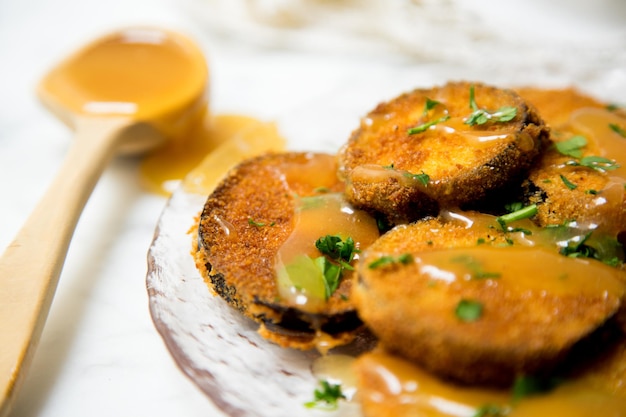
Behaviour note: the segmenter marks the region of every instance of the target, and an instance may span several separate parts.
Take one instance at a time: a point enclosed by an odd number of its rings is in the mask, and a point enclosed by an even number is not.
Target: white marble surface
[[[576,57],[561,49],[562,59],[530,62],[492,65],[488,59],[451,62],[441,61],[447,57],[422,57],[385,50],[385,43],[356,51],[328,44],[329,54],[324,53],[325,36],[312,48],[308,37],[306,52],[268,48],[268,39],[255,38],[255,30],[240,32],[253,42],[244,43],[241,36],[226,40],[217,32],[206,31],[198,17],[180,6],[184,2],[157,0],[1,0],[0,5],[0,229],[0,248],[5,248],[43,192],[67,150],[72,133],[43,109],[33,94],[35,84],[49,66],[77,46],[107,30],[134,24],[158,24],[185,32],[197,40],[205,51],[211,68],[211,107],[215,113],[237,112],[267,119],[278,119],[287,137],[304,134],[307,149],[334,149],[357,124],[357,117],[382,100],[412,87],[453,78],[477,79],[512,84],[564,85],[574,83],[608,101],[626,102],[626,51],[609,49],[595,68],[584,55]],[[105,173],[80,219],[36,357],[11,416],[198,416],[217,415],[211,403],[178,369],[150,320],[145,282],[146,253],[165,199],[146,192],[139,184],[137,159],[117,159]],[[624,28],[623,6],[619,14],[611,14],[599,37],[614,28]],[[603,8],[621,3],[604,1]],[[221,14],[229,12],[213,2]],[[617,31],[618,40],[624,41],[623,32]],[[570,64],[579,58],[580,66]],[[260,1],[267,8],[272,2]],[[454,48],[449,43],[440,48]],[[290,48],[299,46],[288,41]]]

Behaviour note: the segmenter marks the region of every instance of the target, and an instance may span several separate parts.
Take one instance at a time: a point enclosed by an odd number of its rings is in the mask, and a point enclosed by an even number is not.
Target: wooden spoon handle
[[[30,364],[43,329],[72,236],[79,217],[104,168],[113,155],[122,135],[121,131],[129,122],[119,119],[86,119],[77,121],[75,139],[55,179],[13,241],[6,249],[0,260],[0,333],[3,341],[0,345],[0,416],[7,415],[20,385]]]

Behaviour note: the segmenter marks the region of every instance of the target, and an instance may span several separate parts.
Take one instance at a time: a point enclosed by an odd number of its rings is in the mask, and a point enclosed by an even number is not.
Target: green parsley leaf
[[[554,377],[540,377],[525,375],[523,375],[516,378],[513,384],[512,391],[513,401],[516,402],[523,398],[538,394],[545,393],[550,391],[564,381],[560,378]]]
[[[411,263],[413,260],[412,254],[406,253],[400,255],[396,257],[389,255],[384,255],[369,264],[368,267],[370,269],[375,269],[386,266],[391,265],[397,264],[401,264],[405,265]]]
[[[324,256],[319,257],[314,259],[315,264],[322,272],[325,289],[325,300],[328,300],[337,289],[338,288],[342,272],[342,267],[331,262]]]
[[[576,158],[581,158],[583,155],[582,149],[587,145],[587,140],[584,136],[580,135],[576,135],[565,141],[557,142],[554,145],[557,151],[563,155],[570,156]]]
[[[304,403],[305,407],[310,408],[314,408],[328,410],[335,410],[338,408],[340,399],[346,399],[346,396],[342,392],[341,384],[332,384],[325,380],[319,381],[320,387],[315,389],[314,394],[314,400]]]
[[[313,190],[315,193],[324,194],[330,192],[330,188],[323,186],[319,187],[318,187]]]
[[[248,218],[248,224],[252,226],[259,227],[263,227],[267,224],[266,223],[253,220],[255,219],[249,218]]]
[[[578,161],[567,161],[565,165],[574,166],[581,166],[597,170],[603,172],[616,169],[621,166],[614,160],[598,156],[587,156],[582,158]]]
[[[440,123],[447,121],[450,117],[449,115],[446,115],[434,120],[420,124],[420,125],[408,129],[407,134],[410,135],[421,133],[427,130],[431,127]]]
[[[481,302],[467,299],[461,299],[457,305],[455,310],[455,314],[461,321],[468,322],[473,322],[478,320],[482,316],[483,310],[483,305]]]
[[[441,104],[439,101],[430,99],[431,98],[426,98],[426,101],[423,112],[423,115],[427,115],[428,112],[433,109],[437,106]]]
[[[504,231],[512,231],[507,228],[507,225],[512,222],[524,219],[529,218],[537,214],[538,208],[536,204],[532,204],[525,207],[518,208],[518,209],[510,213],[497,217],[496,220],[500,225]]]
[[[326,235],[316,240],[315,245],[320,252],[334,260],[347,262],[348,263],[352,261],[355,254],[359,252],[356,248],[354,240],[349,236],[344,242],[341,237],[337,235]]]
[[[610,125],[609,123],[609,128],[613,131],[619,135],[623,138],[626,138],[626,129],[619,126],[619,125],[611,123]]]
[[[476,412],[471,417],[504,417],[508,415],[511,411],[509,407],[492,404],[486,404],[476,409]]]
[[[358,250],[353,239],[349,237],[344,241],[339,235],[327,235],[317,239],[315,243],[316,248],[324,255],[315,259],[316,264],[322,272],[326,289],[326,299],[328,300],[337,289],[344,270],[352,270],[354,269],[350,264]],[[339,263],[337,264],[331,262],[328,258]]]
[[[403,175],[408,178],[414,179],[420,182],[423,186],[427,186],[430,180],[430,178],[428,174],[424,173],[424,171],[423,171],[419,174],[413,174],[409,172]]]
[[[501,122],[508,122],[515,118],[517,111],[517,107],[504,106],[493,112],[488,110],[479,108],[475,100],[475,94],[474,85],[470,85],[469,102],[470,109],[474,111],[468,116],[464,123],[470,126],[482,125],[490,121]]]
[[[460,255],[450,259],[454,263],[458,263],[463,265],[470,271],[472,279],[489,279],[498,278],[502,275],[497,272],[493,272],[485,271],[482,264],[478,260],[471,256],[467,255]]]
[[[504,208],[510,213],[512,213],[522,209],[524,207],[522,202],[514,202],[506,204],[505,204]]]
[[[568,189],[573,190],[577,188],[577,185],[568,180],[563,174],[560,174],[560,177],[562,181]]]

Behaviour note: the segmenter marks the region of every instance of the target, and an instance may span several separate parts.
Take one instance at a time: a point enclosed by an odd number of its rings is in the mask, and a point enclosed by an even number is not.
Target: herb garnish
[[[456,317],[465,322],[473,322],[477,320],[482,316],[483,310],[483,304],[479,301],[464,299],[459,301],[456,307],[455,312]]]
[[[420,182],[423,186],[427,186],[430,180],[430,178],[428,174],[424,173],[424,171],[423,171],[419,174],[413,174],[409,172],[403,175],[408,178],[414,179]]]
[[[571,160],[566,162],[566,165],[571,166],[580,166],[589,168],[594,169],[598,171],[603,172],[616,169],[621,166],[614,160],[598,156],[587,156],[582,158],[578,161]]]
[[[464,123],[470,126],[478,125],[482,125],[492,120],[498,122],[507,122],[515,118],[517,111],[517,107],[504,106],[493,112],[479,108],[475,100],[475,96],[474,85],[471,85],[469,95],[469,105],[471,110],[473,111]]]
[[[248,218],[248,224],[252,226],[258,227],[260,228],[266,226],[266,223],[264,222],[257,221],[251,218]]]
[[[527,206],[519,208],[513,212],[497,217],[496,220],[503,230],[507,232],[520,231],[528,232],[526,230],[520,229],[513,229],[508,227],[508,224],[512,222],[524,219],[529,218],[537,214],[538,208],[536,204],[532,204]],[[517,204],[516,208],[520,206]]]
[[[587,145],[587,140],[584,136],[580,135],[576,135],[565,141],[557,142],[554,145],[557,151],[563,155],[570,156],[576,158],[581,158],[583,155],[582,149]]]
[[[410,135],[421,133],[427,130],[431,127],[437,124],[447,121],[451,117],[447,114],[438,118],[421,124],[417,126],[411,128],[407,130],[407,134]],[[441,104],[439,101],[426,98],[426,100],[422,114],[422,118],[427,117],[429,112],[436,107]]]
[[[590,231],[577,241],[571,240],[567,241],[567,246],[562,247],[559,252],[561,254],[565,256],[576,258],[580,257],[585,258],[589,258],[599,260],[610,266],[618,266],[622,261],[616,256],[604,256],[595,248],[587,244],[587,242],[593,233]],[[615,246],[621,246],[617,240],[605,241],[603,245],[607,247],[612,244]],[[609,250],[609,252],[615,252],[615,250]]]
[[[486,404],[476,409],[476,412],[471,417],[504,417],[508,415],[511,411],[509,407],[505,406],[501,406],[493,404]]]
[[[451,259],[452,262],[464,265],[471,273],[471,279],[487,279],[498,278],[502,275],[497,272],[489,272],[484,270],[482,264],[475,258],[471,256],[467,255],[460,255]]]
[[[411,263],[413,259],[412,255],[408,253],[404,253],[396,257],[389,255],[384,255],[369,264],[368,267],[370,269],[375,269],[386,266],[390,265],[401,264],[405,265]]]
[[[623,128],[616,124],[610,123],[609,126],[610,129],[619,135],[624,138],[626,138],[626,129]]]
[[[587,140],[584,136],[576,135],[565,141],[555,143],[556,150],[563,155],[572,157],[578,159],[565,162],[565,165],[570,166],[581,166],[597,170],[602,172],[619,168],[619,164],[614,160],[598,156],[583,156],[583,152],[582,150],[587,144]],[[626,134],[618,125],[608,125],[615,131],[621,134],[617,129]]]
[[[355,254],[360,251],[355,246],[354,240],[349,236],[344,242],[341,237],[337,235],[328,235],[319,238],[315,243],[316,248],[323,254],[341,263],[345,267],[352,269],[352,268],[349,264],[354,258]]]
[[[449,115],[446,115],[434,120],[420,124],[420,125],[408,129],[407,134],[410,135],[421,133],[427,130],[431,127],[440,123],[447,121],[450,117]]]
[[[321,380],[319,389],[316,388],[314,392],[314,400],[304,403],[305,407],[310,408],[315,408],[327,410],[336,410],[339,404],[338,403],[340,399],[346,399],[346,396],[342,393],[341,384],[332,384],[325,380]]]
[[[316,240],[315,247],[324,255],[313,260],[322,272],[324,280],[326,300],[328,300],[337,289],[344,270],[352,270],[354,269],[350,264],[358,250],[353,239],[349,237],[344,241],[340,236],[334,235],[326,235]],[[331,262],[328,258],[339,263],[338,264]]]
[[[544,393],[550,391],[563,382],[562,378],[552,377],[539,377],[527,375],[522,375],[515,379],[512,389],[512,393],[513,401],[516,402],[523,398],[537,394]]]
[[[560,174],[560,178],[565,185],[568,189],[573,190],[577,188],[577,185],[568,180],[563,174]]]

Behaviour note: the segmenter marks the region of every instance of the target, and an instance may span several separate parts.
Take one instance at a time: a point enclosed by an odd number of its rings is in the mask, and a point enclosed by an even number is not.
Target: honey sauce
[[[145,157],[141,163],[140,170],[141,179],[145,188],[158,194],[169,195],[183,182],[183,188],[186,192],[207,195],[211,192],[228,169],[245,159],[267,151],[280,151],[285,149],[285,141],[274,123],[261,121],[249,116],[230,114],[212,115],[203,115],[184,138],[169,143]]]
[[[38,91],[42,101],[72,127],[80,117],[127,117],[135,121],[147,121],[170,139],[179,137],[187,132],[191,122],[206,105],[205,91],[208,70],[202,53],[187,39],[160,29],[144,28],[133,28],[117,32],[86,47],[57,66],[42,80]]]
[[[621,117],[607,110],[591,108],[585,108],[577,111],[572,114],[569,122],[572,127],[588,139],[590,147],[598,152],[598,156],[613,159],[619,164],[618,168],[610,172],[611,175],[618,176],[626,181],[626,139],[618,133],[611,129],[611,125],[616,126],[622,129],[626,129],[626,121]]]
[[[438,282],[453,285],[463,285],[477,279],[488,279],[492,276],[495,284],[517,292],[522,292],[527,290],[540,291],[559,296],[572,296],[581,295],[602,297],[608,295],[621,298],[625,293],[624,283],[621,279],[623,273],[617,269],[598,262],[585,259],[565,257],[556,252],[542,249],[514,246],[503,248],[482,245],[474,247],[426,251],[413,258],[421,274],[427,277],[434,283]]]
[[[300,198],[296,210],[295,227],[288,239],[281,245],[276,258],[276,268],[279,293],[282,298],[304,310],[313,312],[323,306],[328,296],[322,270],[315,260],[323,255],[315,246],[316,239],[326,235],[337,235],[345,240],[349,238],[353,239],[356,248],[362,250],[371,244],[380,235],[375,219],[362,210],[356,210],[344,200],[342,194],[330,193],[317,196]],[[358,252],[353,259],[358,260]]]
[[[499,390],[460,386],[439,379],[405,360],[380,352],[366,354],[357,359],[355,368],[359,382],[358,398],[363,405],[365,417],[402,417],[409,416],[432,417],[465,417],[482,416],[535,417],[574,416],[578,417],[609,416],[617,417],[626,415],[626,398],[618,397],[602,390],[591,389],[574,381],[565,383],[548,394],[539,394],[514,400],[509,390]],[[489,408],[492,412],[486,413]]]

